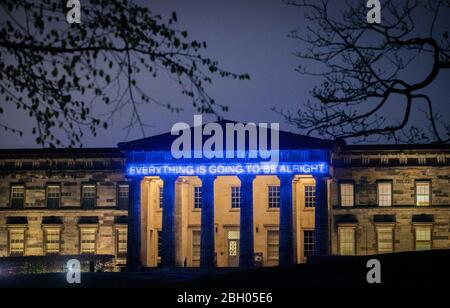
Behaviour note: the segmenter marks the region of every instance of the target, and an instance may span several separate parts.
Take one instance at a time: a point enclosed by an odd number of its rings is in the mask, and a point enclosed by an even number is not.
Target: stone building
[[[303,262],[313,254],[362,255],[417,250],[450,248],[450,146],[426,146],[384,145],[350,146],[280,131],[278,163],[273,164],[258,158],[183,158],[176,160],[171,155],[171,146],[176,137],[169,133],[125,143],[110,149],[0,150],[0,257],[56,255],[113,255],[117,266],[127,262],[130,269],[160,266],[269,266]]]

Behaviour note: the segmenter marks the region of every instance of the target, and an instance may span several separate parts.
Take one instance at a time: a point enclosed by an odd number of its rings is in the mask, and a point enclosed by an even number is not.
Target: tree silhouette
[[[174,13],[167,19],[127,0],[93,0],[81,2],[81,24],[69,24],[66,20],[66,2],[54,0],[0,0],[0,113],[5,113],[5,105],[12,104],[28,115],[35,124],[32,132],[36,137],[36,142],[43,146],[81,146],[81,138],[86,130],[95,136],[99,128],[106,128],[117,112],[131,109],[128,130],[137,124],[144,136],[146,123],[141,119],[139,111],[143,104],[152,103],[163,106],[174,112],[180,111],[181,107],[161,101],[147,93],[145,84],[140,81],[145,77],[158,78],[165,72],[180,88],[181,93],[192,99],[193,106],[201,113],[217,113],[228,110],[226,106],[217,103],[205,92],[205,84],[211,83],[213,75],[238,79],[249,79],[248,74],[236,74],[221,69],[216,61],[202,55],[207,43],[189,39],[187,32],[176,29],[177,17]],[[19,134],[23,133],[20,127],[13,127],[0,122],[3,128]],[[93,111],[101,105],[106,107],[108,111],[99,115]]]
[[[309,101],[295,113],[278,109],[274,109],[284,116],[289,123],[294,124],[308,134],[317,134],[323,137],[356,141],[371,141],[382,138],[398,142],[449,142],[450,122],[434,109],[436,102],[432,101],[426,91],[435,79],[450,68],[450,45],[448,23],[450,8],[450,0],[433,0],[423,1],[401,0],[383,1],[381,24],[369,24],[366,19],[367,9],[364,1],[341,1],[313,0],[286,1],[286,3],[303,11],[308,24],[300,31],[293,31],[290,36],[303,44],[306,47],[295,55],[303,61],[314,64],[314,70],[301,66],[296,69],[300,74],[319,78],[321,83],[312,90],[313,101]],[[413,120],[412,109],[416,106],[425,113],[428,124],[417,126]],[[426,66],[425,73],[412,69],[414,65]]]

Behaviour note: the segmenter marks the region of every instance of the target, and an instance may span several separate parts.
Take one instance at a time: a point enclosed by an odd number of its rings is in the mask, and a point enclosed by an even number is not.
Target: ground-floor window
[[[157,265],[158,267],[161,266],[162,246],[163,248],[162,244],[163,246],[162,237],[162,231],[160,230],[158,231],[157,232]]]
[[[393,228],[391,227],[378,227],[377,230],[377,245],[378,253],[389,253],[393,252]]]
[[[338,233],[339,239],[339,254],[344,256],[348,255],[350,256],[355,255],[355,228],[353,227],[339,227]]]
[[[200,255],[201,231],[199,230],[193,230],[192,233],[192,261],[195,262],[199,262],[200,260]]]
[[[267,256],[268,260],[275,261],[277,261],[279,256],[279,234],[278,230],[268,230],[267,233]]]
[[[80,231],[80,253],[83,254],[95,254],[96,252],[96,234],[97,230],[95,228],[91,228],[87,229],[83,228]]]
[[[15,229],[9,231],[9,254],[12,256],[20,256],[24,255],[25,251],[25,230],[23,229]]]
[[[59,254],[60,252],[61,233],[59,228],[46,228],[44,232],[45,232],[45,250],[46,254]]]
[[[116,249],[117,257],[125,257],[127,253],[127,239],[128,235],[127,230],[117,230],[116,237]]]
[[[304,230],[303,234],[304,254],[305,259],[314,254],[314,246],[315,248],[314,241],[314,230]]]
[[[416,227],[415,228],[415,250],[418,251],[426,250],[430,250],[432,245],[431,238],[431,226],[418,226]]]

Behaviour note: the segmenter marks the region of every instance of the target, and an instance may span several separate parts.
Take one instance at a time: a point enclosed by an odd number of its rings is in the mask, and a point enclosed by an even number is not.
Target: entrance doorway
[[[238,230],[230,230],[229,232],[228,230],[227,242],[227,246],[228,266],[231,267],[235,267],[239,266],[239,249],[240,231]]]

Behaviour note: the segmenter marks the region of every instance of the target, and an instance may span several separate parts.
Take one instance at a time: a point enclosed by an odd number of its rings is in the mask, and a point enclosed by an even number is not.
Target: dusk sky
[[[291,30],[306,28],[302,13],[298,9],[286,5],[280,0],[235,0],[219,1],[197,0],[193,1],[179,0],[154,0],[144,2],[155,12],[168,16],[173,11],[177,12],[179,22],[177,28],[186,29],[191,39],[205,40],[208,45],[206,55],[219,61],[221,67],[234,72],[250,74],[251,81],[238,81],[230,79],[215,79],[213,84],[207,88],[209,94],[220,103],[230,106],[229,112],[222,114],[224,118],[245,122],[279,122],[284,130],[296,131],[295,127],[286,125],[283,118],[269,109],[273,107],[295,111],[312,96],[308,93],[318,81],[301,75],[293,71],[300,61],[292,54],[301,48],[300,42],[287,37]],[[149,80],[148,91],[163,102],[170,102],[186,109],[183,113],[176,114],[155,105],[149,105],[142,110],[142,118],[151,126],[146,128],[146,137],[168,131],[175,122],[182,121],[192,124],[195,112],[188,98],[181,95],[179,89],[168,79],[162,78]],[[120,142],[137,139],[143,137],[137,127],[127,137],[125,127],[128,122],[128,114],[118,114],[108,131],[100,130],[97,137],[86,134],[82,141],[84,147],[114,147]],[[8,118],[9,123],[22,123],[26,133],[21,139],[14,134],[2,132],[0,148],[16,148],[37,147],[27,125],[29,118],[12,110]],[[448,100],[450,96],[449,76],[448,72],[432,84],[429,90],[439,109],[448,121],[450,115]],[[395,107],[385,112],[396,112]],[[205,120],[213,120],[214,118],[204,116]],[[417,64],[416,69],[421,71],[421,65]]]

